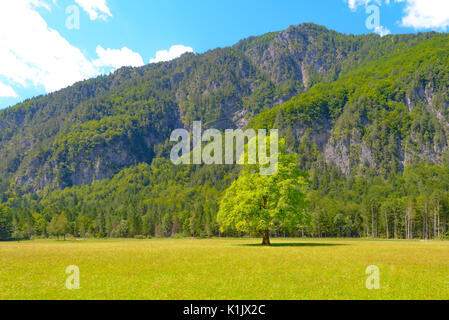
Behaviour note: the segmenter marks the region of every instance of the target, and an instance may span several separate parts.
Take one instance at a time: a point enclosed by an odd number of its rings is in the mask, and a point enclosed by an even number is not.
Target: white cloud
[[[382,37],[386,36],[387,35],[391,34],[391,31],[387,28],[383,26],[379,26],[374,29],[374,32],[378,34]]]
[[[360,6],[370,3],[376,3],[380,6],[383,3],[390,4],[390,2],[405,3],[404,17],[402,17],[400,24],[405,27],[412,27],[416,29],[441,29],[446,30],[449,25],[449,0],[384,0],[386,1],[378,0],[345,0],[348,4],[349,8],[354,11]]]
[[[344,1],[348,2],[349,8],[354,11],[360,6],[362,5],[366,5],[372,1],[370,0],[346,0]]]
[[[17,98],[18,96],[17,94],[12,87],[6,85],[1,82],[0,83],[0,97],[8,97]]]
[[[181,45],[174,45],[167,51],[168,50],[163,50],[156,52],[156,57],[152,59],[150,59],[150,63],[156,63],[165,61],[169,61],[175,59],[188,52],[194,52],[194,50],[190,47],[185,46]]]
[[[56,31],[48,27],[46,22],[33,6],[41,5],[42,1],[30,0],[17,0],[13,1],[0,1],[0,73],[10,81],[25,86],[43,86],[48,93],[69,85],[75,82],[92,76],[96,74],[96,70],[79,49],[73,46]]]
[[[91,20],[101,19],[105,20],[109,17],[112,17],[112,14],[106,3],[106,0],[76,0],[74,1],[84,9],[88,14]]]
[[[449,25],[449,0],[394,0],[397,2],[407,2],[406,8],[405,10],[406,16],[402,18],[401,24],[406,27],[412,27],[416,29],[446,29]]]
[[[96,51],[99,59],[95,60],[94,65],[99,68],[104,67],[111,67],[115,69],[125,66],[129,66],[136,67],[144,65],[143,60],[139,53],[134,52],[126,47],[124,47],[121,49],[105,49],[101,46],[97,46]]]
[[[346,0],[344,1],[348,2],[349,8],[354,11],[360,6],[366,6],[369,4],[376,4],[380,6],[382,5],[382,0]],[[386,0],[385,2],[386,4],[390,4],[390,0]]]
[[[55,91],[73,84],[78,81],[93,77],[124,65],[143,65],[143,60],[140,55],[126,48],[119,50],[103,49],[100,45],[97,49],[98,59],[93,61],[89,59],[76,47],[72,45],[54,29],[49,28],[46,22],[36,10],[36,7],[43,7],[49,9],[49,5],[41,0],[16,0],[12,1],[0,1],[0,75],[3,79],[2,94],[12,96],[14,91],[10,86],[14,86],[44,88],[47,93]]]

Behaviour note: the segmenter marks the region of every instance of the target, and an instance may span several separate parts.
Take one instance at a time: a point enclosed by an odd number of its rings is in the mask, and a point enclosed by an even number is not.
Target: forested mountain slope
[[[205,127],[226,128],[277,128],[286,140],[289,151],[298,153],[300,166],[310,174],[309,201],[312,225],[294,231],[293,236],[302,233],[318,236],[362,236],[429,237],[432,232],[446,234],[449,224],[449,170],[447,166],[449,133],[449,36],[445,34],[390,35],[382,38],[376,35],[344,35],[313,24],[303,24],[286,30],[243,40],[232,47],[216,49],[200,55],[187,54],[173,61],[136,68],[123,68],[110,75],[82,82],[53,94],[36,98],[0,112],[0,204],[0,219],[6,211],[17,236],[49,235],[48,226],[57,224],[61,216],[69,222],[67,232],[77,236],[170,236],[177,235],[210,236],[219,234],[216,218],[219,198],[240,172],[236,166],[175,166],[166,158],[172,145],[167,141],[174,128],[189,128],[194,120],[202,120]],[[288,230],[277,229],[276,233],[285,234]]]
[[[335,164],[345,175],[379,175],[384,178],[402,171],[409,165],[421,162],[432,164],[448,162],[449,120],[449,38],[446,34],[421,42],[413,47],[395,52],[367,64],[329,84],[318,84],[305,93],[252,119],[250,125],[254,127],[283,129],[285,135],[290,135],[290,146],[300,152],[305,170],[309,170],[322,157],[325,162]],[[304,150],[308,146],[316,150]]]
[[[396,51],[414,46],[421,41],[438,35],[433,33],[416,35],[400,35],[381,38],[375,35],[359,36],[343,35],[312,24],[303,24],[283,31],[246,39],[231,47],[213,50],[200,55],[189,54],[170,62],[149,65],[139,68],[123,68],[113,74],[79,83],[61,91],[34,99],[0,112],[0,173],[1,191],[12,189],[22,193],[35,192],[46,188],[55,189],[85,184],[111,177],[122,169],[141,162],[151,163],[152,159],[167,150],[163,147],[173,128],[189,127],[194,120],[202,120],[206,127],[227,128],[244,127],[250,118],[264,109],[269,109],[308,89],[319,82],[329,83],[360,66]]]

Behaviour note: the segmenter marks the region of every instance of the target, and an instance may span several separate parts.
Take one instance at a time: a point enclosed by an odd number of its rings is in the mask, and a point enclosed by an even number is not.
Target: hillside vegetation
[[[173,128],[190,128],[193,120],[201,120],[207,128],[277,128],[286,140],[288,150],[299,154],[298,166],[309,175],[308,201],[311,223],[293,230],[273,230],[274,235],[293,235],[414,238],[448,237],[449,197],[448,141],[449,137],[449,36],[445,34],[390,35],[382,38],[376,35],[344,35],[313,24],[302,24],[283,31],[245,39],[232,47],[217,49],[201,54],[187,54],[173,61],[136,68],[123,68],[110,75],[86,81],[52,94],[36,98],[0,112],[0,238],[63,235],[106,237],[188,236],[221,236],[216,220],[219,201],[227,187],[238,177],[241,168],[234,166],[175,166],[167,159],[171,146],[168,139]],[[225,235],[243,235],[235,231]]]

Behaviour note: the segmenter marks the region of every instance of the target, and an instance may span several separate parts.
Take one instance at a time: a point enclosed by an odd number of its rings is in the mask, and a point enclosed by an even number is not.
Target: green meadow
[[[273,239],[273,247],[258,246],[259,239],[153,239],[149,240],[100,240],[0,242],[0,299],[223,299],[430,299],[449,299],[449,242],[437,241],[382,241],[331,239]],[[72,264],[80,268],[80,290],[70,290],[66,288],[66,268]],[[380,271],[380,289],[368,290],[365,284],[368,277],[366,270],[369,265],[376,265]]]

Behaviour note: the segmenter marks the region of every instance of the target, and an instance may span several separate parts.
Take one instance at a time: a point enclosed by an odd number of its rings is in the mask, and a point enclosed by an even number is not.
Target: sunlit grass
[[[268,248],[254,245],[260,240],[248,239],[209,239],[205,240],[187,239],[154,239],[148,240],[48,241],[12,242],[0,243],[0,299],[449,299],[449,242],[393,241],[377,241],[330,239],[324,240],[276,239],[272,242],[280,245]],[[69,290],[65,288],[66,268],[69,264],[80,267],[81,290]],[[365,286],[366,277],[365,270],[370,264],[380,267],[380,290],[368,290]]]

